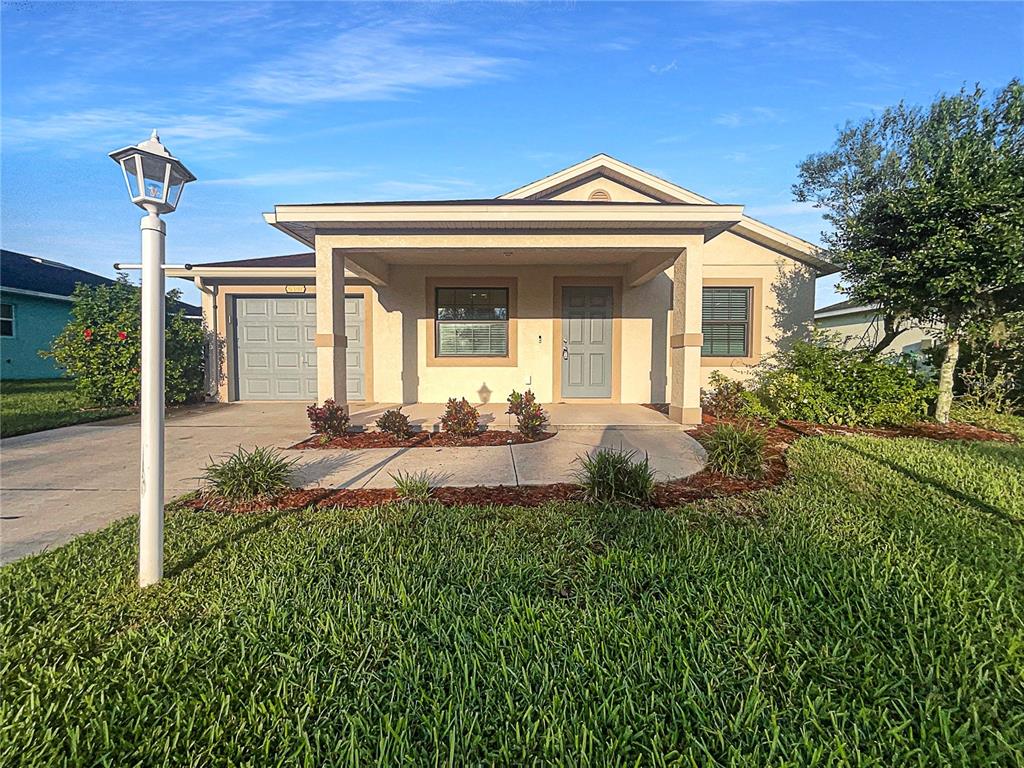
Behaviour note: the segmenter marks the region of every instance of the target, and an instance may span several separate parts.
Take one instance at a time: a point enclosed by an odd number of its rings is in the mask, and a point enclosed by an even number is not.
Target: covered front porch
[[[369,401],[414,404],[425,427],[433,427],[440,413],[426,405],[455,397],[485,403],[487,418],[504,423],[504,400],[512,390],[531,389],[542,402],[552,402],[551,414],[558,426],[604,422],[664,424],[667,418],[653,411],[612,414],[592,407],[667,401],[670,420],[685,424],[700,423],[701,319],[704,244],[740,219],[739,206],[499,201],[466,201],[450,204],[336,204],[313,206],[279,206],[267,220],[315,250],[316,398],[350,404],[356,424],[364,408],[349,398],[349,347],[343,298],[357,282],[372,290],[372,369]],[[483,352],[444,349],[442,302],[461,291],[501,295],[500,338]]]

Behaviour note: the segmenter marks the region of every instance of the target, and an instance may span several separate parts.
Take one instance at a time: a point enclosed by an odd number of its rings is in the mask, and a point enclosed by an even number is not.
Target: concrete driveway
[[[139,430],[137,418],[68,427],[0,441],[0,564],[62,544],[79,534],[100,529],[113,521],[136,512],[138,498]],[[687,476],[704,466],[704,450],[681,429],[638,429],[613,425],[564,429],[551,439],[536,444],[480,448],[378,449],[355,451],[318,450],[287,452],[298,459],[298,481],[307,486],[348,487],[391,487],[393,472],[426,472],[436,485],[494,485],[539,484],[568,481],[574,458],[602,446],[630,449],[648,455],[660,479]],[[199,406],[169,415],[166,433],[166,499],[170,499],[198,488],[198,477],[210,458],[232,452],[238,445],[287,447],[309,435],[304,403],[248,403]]]

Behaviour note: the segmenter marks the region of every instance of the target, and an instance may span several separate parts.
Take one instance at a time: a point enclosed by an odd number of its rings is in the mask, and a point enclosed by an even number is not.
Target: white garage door
[[[317,396],[316,357],[315,340],[316,334],[315,299],[304,297],[254,297],[235,299],[235,330],[237,384],[238,400],[293,400],[314,401]],[[365,399],[364,313],[362,296],[346,296],[346,334],[349,340],[348,355],[348,396],[352,401]]]

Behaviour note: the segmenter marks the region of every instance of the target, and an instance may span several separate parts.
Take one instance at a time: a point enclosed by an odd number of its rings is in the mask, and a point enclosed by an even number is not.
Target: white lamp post
[[[161,580],[163,572],[164,421],[165,385],[165,283],[164,270],[165,228],[159,214],[175,211],[184,185],[196,177],[163,146],[155,129],[149,140],[110,153],[110,157],[121,166],[132,202],[148,212],[141,220],[142,248],[141,444],[139,570],[139,586],[145,587]]]

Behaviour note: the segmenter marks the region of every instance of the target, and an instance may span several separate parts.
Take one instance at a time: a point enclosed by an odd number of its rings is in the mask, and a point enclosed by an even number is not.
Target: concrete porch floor
[[[574,429],[659,430],[657,429],[679,430],[683,427],[658,411],[636,404],[594,403],[551,403],[542,405],[549,417],[549,427],[553,432]],[[375,421],[385,410],[401,407],[415,429],[439,431],[441,416],[445,407],[444,403],[418,403],[402,405],[395,403],[352,403],[350,409],[353,426],[372,429]],[[491,430],[512,430],[516,429],[514,418],[506,413],[507,403],[474,404],[481,415],[480,423]]]

